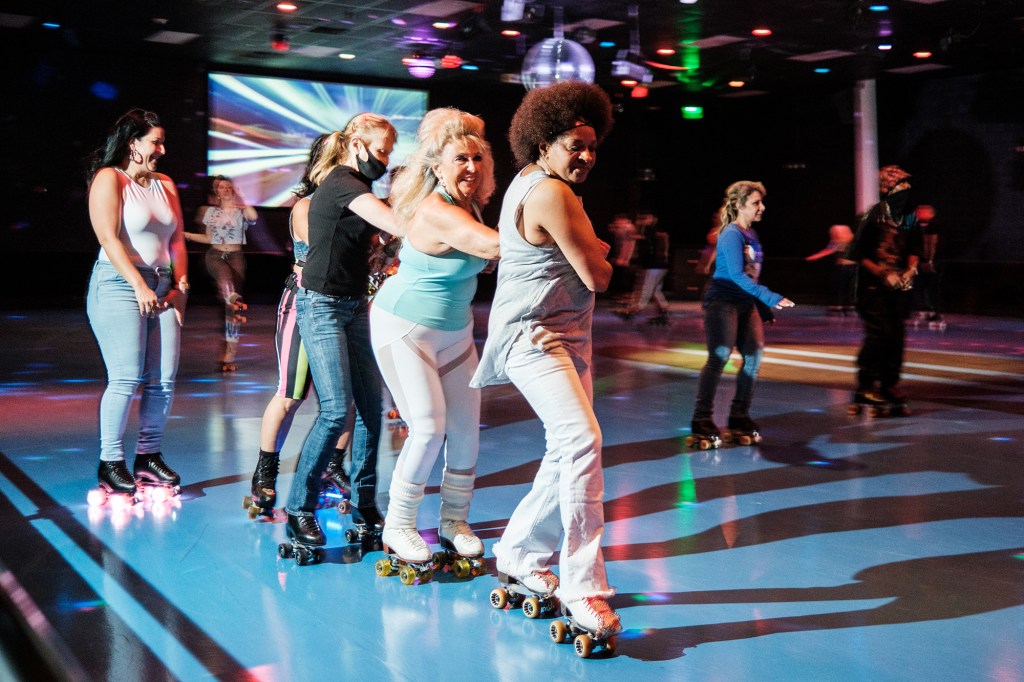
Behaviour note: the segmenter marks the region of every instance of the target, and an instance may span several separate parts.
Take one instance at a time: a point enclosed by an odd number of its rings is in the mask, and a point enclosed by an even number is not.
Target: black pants
[[[907,314],[908,292],[879,287],[866,287],[859,292],[857,310],[864,327],[864,340],[857,359],[858,373],[858,390],[874,389],[876,382],[882,388],[892,388],[898,383],[903,362],[905,339],[905,321]]]

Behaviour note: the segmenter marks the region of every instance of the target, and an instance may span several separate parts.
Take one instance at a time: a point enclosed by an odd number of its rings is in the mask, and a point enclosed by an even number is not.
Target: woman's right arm
[[[547,233],[554,240],[587,288],[595,292],[603,292],[609,287],[613,265],[606,259],[611,247],[597,237],[578,197],[573,194],[569,186],[558,180],[544,180],[532,191],[523,205],[523,220],[529,230],[530,226]]]
[[[90,186],[88,200],[90,221],[99,243],[117,272],[132,286],[138,302],[141,314],[147,314],[161,308],[157,295],[147,284],[135,266],[126,246],[120,239],[121,222],[123,206],[120,186],[116,170],[108,167],[98,170]]]
[[[375,227],[396,236],[404,236],[405,232],[397,223],[389,206],[371,193],[367,192],[358,196],[349,203],[350,210],[361,218]]]
[[[184,231],[184,240],[204,244],[211,244],[210,237],[206,234],[205,218],[210,206],[203,205],[199,207],[196,214],[195,221],[196,226],[204,231],[202,232],[192,232]]]

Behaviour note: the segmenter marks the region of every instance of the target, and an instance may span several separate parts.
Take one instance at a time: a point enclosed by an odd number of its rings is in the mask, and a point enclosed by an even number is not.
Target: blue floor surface
[[[440,680],[461,678],[518,680],[979,680],[1024,681],[1024,324],[1016,320],[951,315],[944,332],[909,323],[905,374],[913,415],[896,419],[847,415],[861,326],[855,318],[830,317],[814,306],[785,311],[766,333],[768,347],[751,412],[766,438],[760,446],[730,446],[704,452],[685,448],[698,371],[704,358],[699,310],[694,303],[675,303],[669,327],[621,320],[602,306],[595,316],[595,407],[604,435],[606,530],[603,545],[616,608],[626,629],[613,656],[579,659],[570,646],[549,641],[548,621],[490,607],[491,575],[462,580],[447,572],[420,586],[375,576],[373,564],[383,554],[347,545],[343,536],[352,519],[329,508],[319,512],[329,540],[325,563],[305,567],[276,555],[285,532],[281,518],[252,522],[242,509],[258,450],[260,418],[276,382],[272,306],[252,306],[235,375],[217,372],[218,310],[196,306],[187,318],[176,398],[164,443],[165,458],[183,477],[181,498],[119,514],[85,504],[96,473],[98,404],[105,377],[83,310],[0,312],[5,349],[0,360],[0,558],[5,592],[17,595],[38,636],[72,680]],[[470,520],[489,550],[528,487],[544,447],[541,425],[511,386],[485,389],[478,484]],[[300,410],[286,445],[279,490],[287,490],[298,449],[317,411],[314,399]],[[419,515],[426,537],[436,539],[439,466]],[[395,428],[381,450],[381,475],[387,477],[403,435]],[[734,383],[728,373],[719,389],[717,420],[724,421]],[[486,306],[477,310],[478,335],[486,329]]]

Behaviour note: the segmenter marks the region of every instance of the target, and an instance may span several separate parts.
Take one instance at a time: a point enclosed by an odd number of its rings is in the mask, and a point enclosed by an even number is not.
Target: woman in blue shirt
[[[708,352],[707,362],[701,371],[688,444],[706,449],[720,445],[720,433],[713,420],[714,398],[721,375],[735,346],[743,359],[736,380],[736,392],[730,407],[727,438],[736,436],[744,445],[760,441],[758,426],[749,417],[750,402],[764,347],[763,321],[775,319],[770,309],[793,307],[792,301],[758,283],[764,253],[752,224],[761,220],[765,209],[765,188],[760,182],[740,181],[728,186],[719,214],[721,227],[718,234],[714,272],[703,299],[704,323]]]

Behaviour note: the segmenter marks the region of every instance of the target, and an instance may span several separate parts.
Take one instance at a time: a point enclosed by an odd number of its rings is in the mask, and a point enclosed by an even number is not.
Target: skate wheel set
[[[613,654],[617,645],[617,637],[613,635],[606,638],[598,638],[591,633],[575,625],[570,617],[563,619],[553,620],[549,628],[549,634],[553,642],[560,644],[572,641],[575,652],[580,658],[589,658],[595,650],[601,649],[609,654]]]
[[[693,448],[705,451],[711,449],[718,449],[722,444],[722,439],[716,435],[691,435],[686,437],[685,443],[688,448]]]
[[[457,578],[462,579],[482,575],[486,573],[485,559],[481,556],[467,556],[447,549],[443,549],[434,553],[432,559],[434,570],[451,571]]]
[[[737,443],[738,445],[745,446],[761,443],[763,439],[759,433],[755,431],[751,433],[727,430],[722,435],[722,440],[726,443]]]
[[[492,607],[499,610],[504,609],[520,608],[525,616],[530,619],[537,619],[543,614],[549,614],[555,611],[559,605],[558,599],[552,595],[535,594],[513,578],[499,574],[499,579],[501,586],[492,590],[489,596],[489,600]]]
[[[344,537],[349,544],[359,544],[368,549],[379,549],[382,547],[381,542],[381,530],[371,530],[365,525],[358,524],[345,530]]]
[[[287,559],[294,558],[295,562],[298,566],[311,565],[323,562],[325,556],[325,552],[323,548],[318,546],[312,546],[291,541],[290,542],[278,544],[278,556],[283,559]]]
[[[243,498],[242,506],[247,512],[248,518],[254,521],[257,517],[262,516],[270,518],[274,516],[274,506],[263,507],[258,504],[258,500],[249,494]]]
[[[401,583],[408,586],[418,583],[423,584],[429,582],[433,577],[433,567],[431,562],[408,562],[392,554],[388,554],[388,556],[375,562],[375,571],[378,576],[385,577],[397,573]]]

